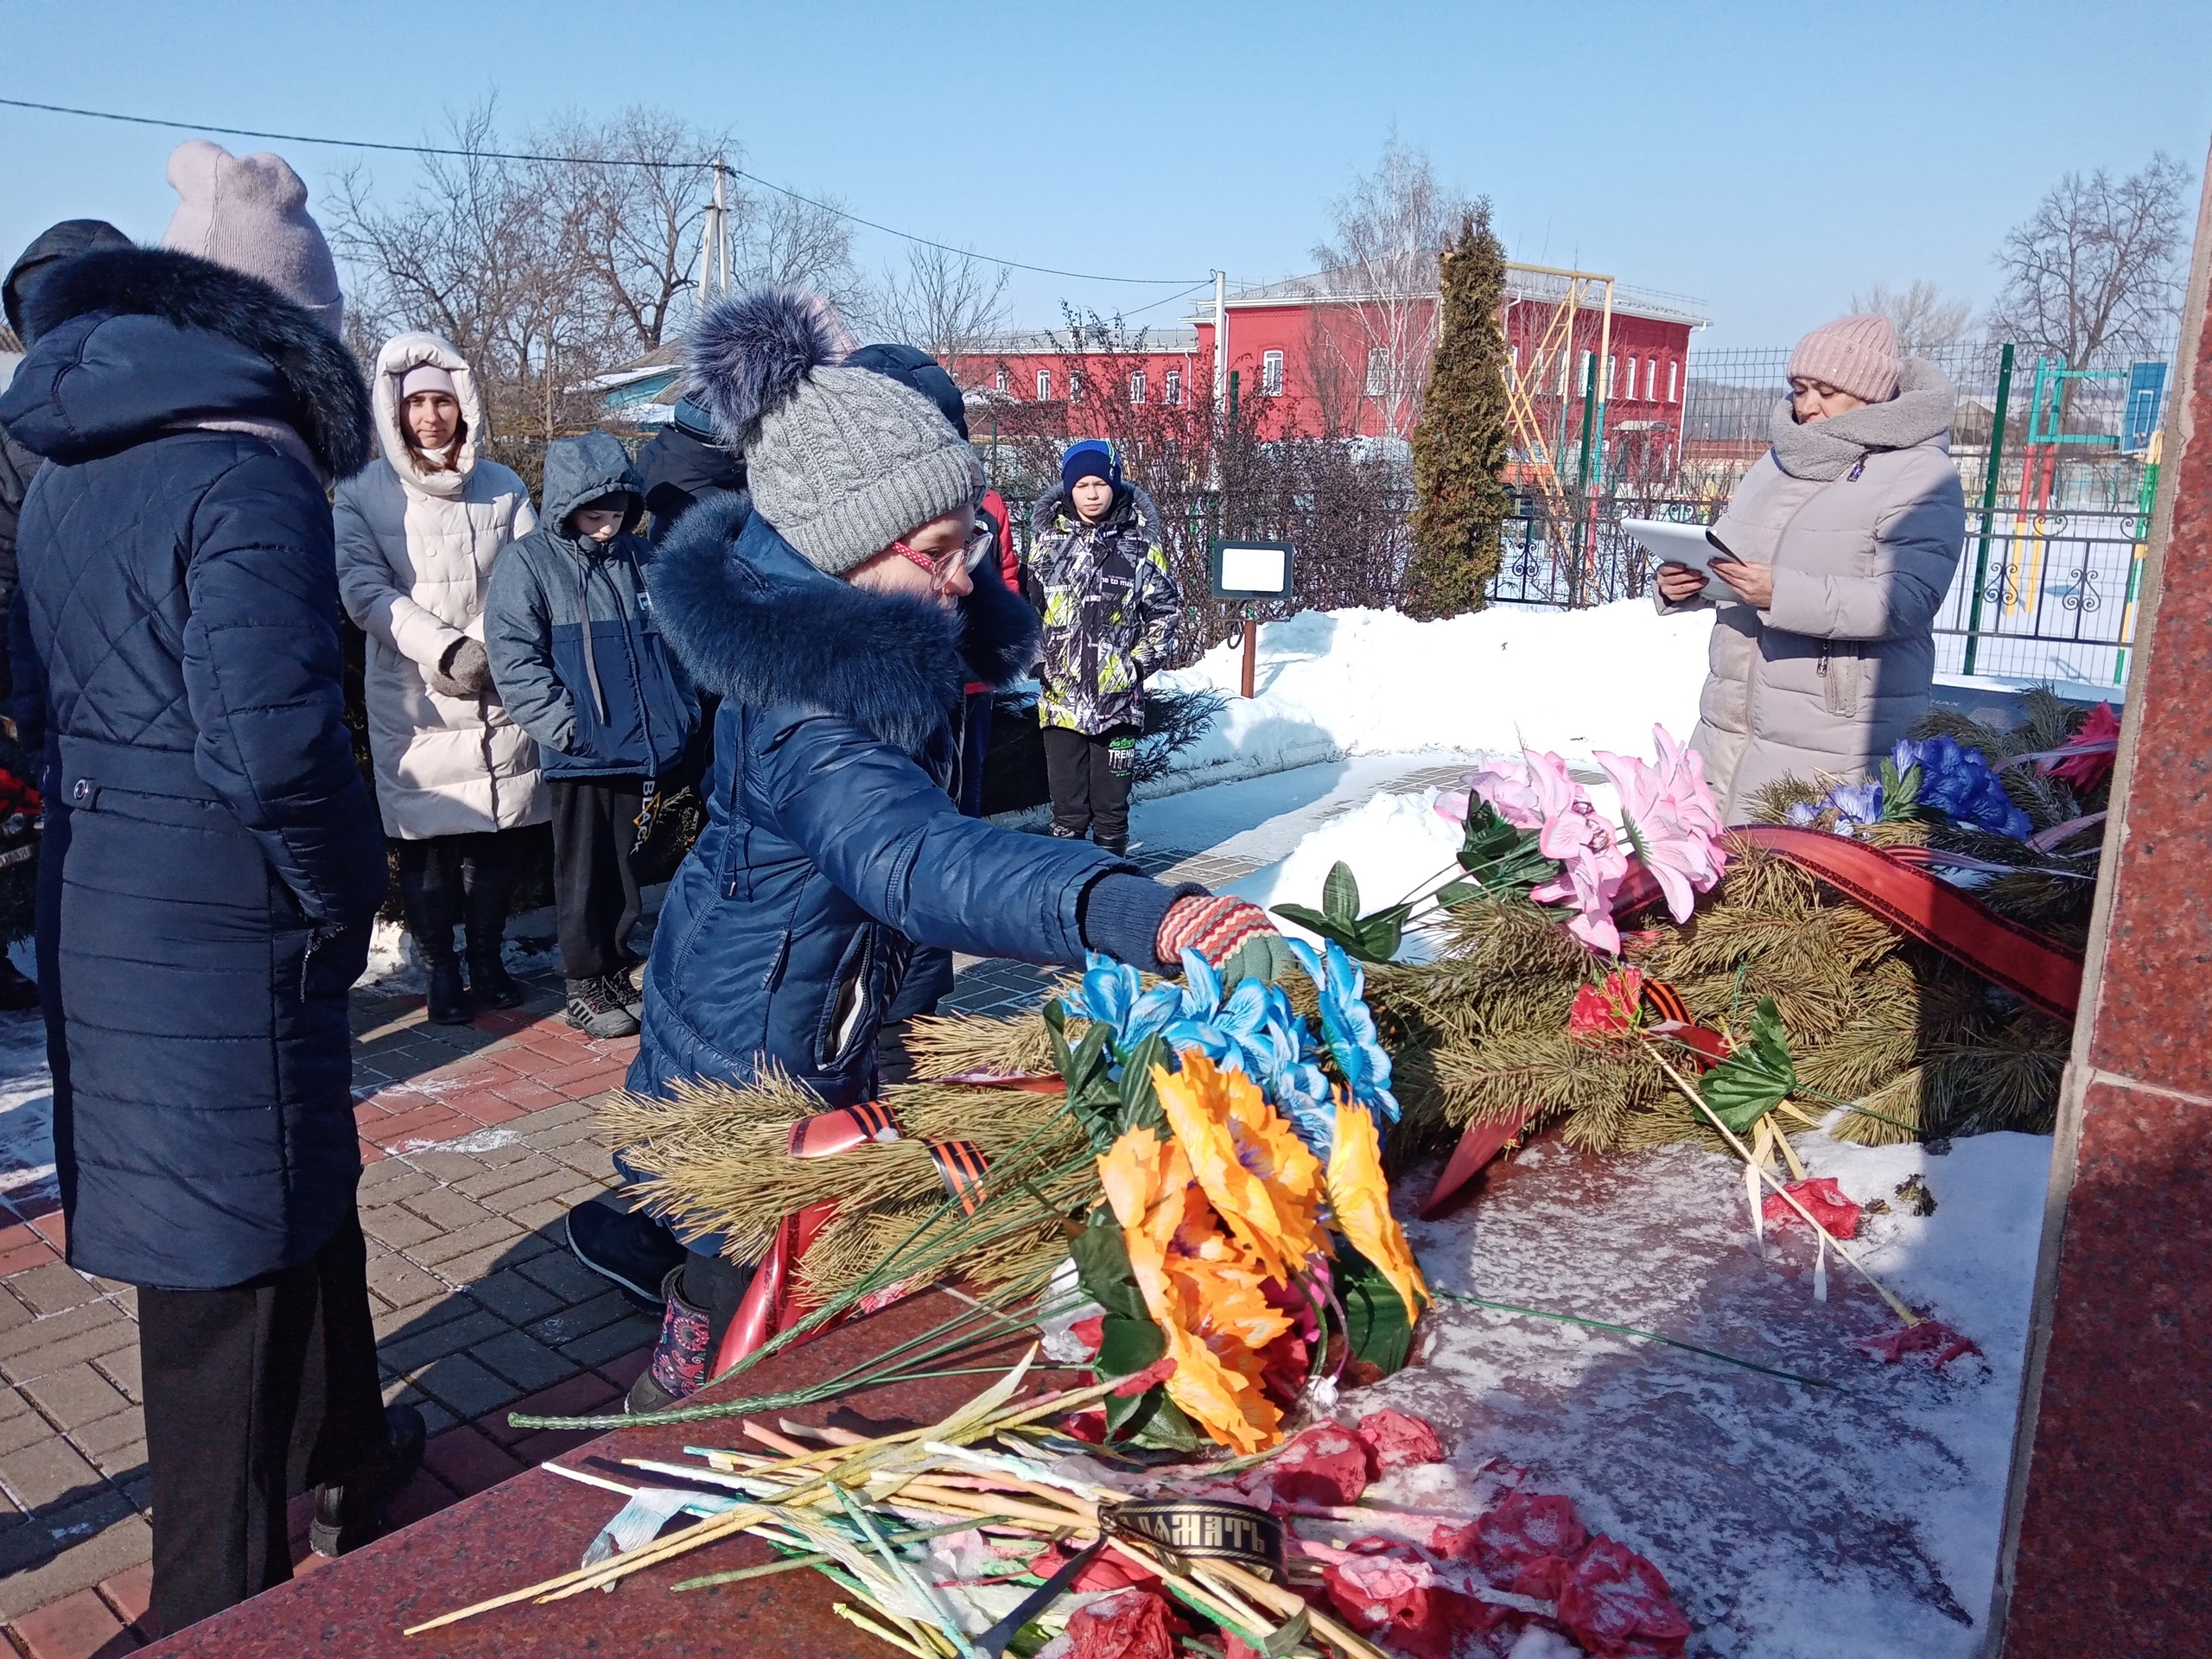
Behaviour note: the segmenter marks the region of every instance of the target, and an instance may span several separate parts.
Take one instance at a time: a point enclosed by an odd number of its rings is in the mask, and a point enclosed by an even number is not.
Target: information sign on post
[[[1211,596],[1216,599],[1246,601],[1248,612],[1243,622],[1241,695],[1249,700],[1255,692],[1257,622],[1249,611],[1250,605],[1262,601],[1287,599],[1293,592],[1294,548],[1290,543],[1241,541],[1216,538],[1210,543],[1209,571]]]

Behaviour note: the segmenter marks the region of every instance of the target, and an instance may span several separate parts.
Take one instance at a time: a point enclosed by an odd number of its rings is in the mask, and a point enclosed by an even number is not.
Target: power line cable
[[[0,97],[0,106],[175,130],[388,153],[580,166],[648,168],[676,166],[709,167],[716,164],[712,157],[687,162],[656,162],[616,157],[540,154],[355,140],[198,124]],[[830,215],[915,245],[1014,270],[1082,281],[1143,286],[1175,286],[1190,283],[1190,278],[1148,279],[1073,271],[991,257],[896,229],[809,196],[724,162],[722,167],[733,175]],[[1211,276],[1192,286],[1204,286]]]

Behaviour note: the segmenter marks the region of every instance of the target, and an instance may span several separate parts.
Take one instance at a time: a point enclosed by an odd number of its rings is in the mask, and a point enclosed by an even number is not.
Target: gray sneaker
[[[639,1018],[612,988],[610,977],[566,980],[567,1003],[565,1014],[566,1022],[591,1038],[607,1039],[632,1037],[640,1031]]]

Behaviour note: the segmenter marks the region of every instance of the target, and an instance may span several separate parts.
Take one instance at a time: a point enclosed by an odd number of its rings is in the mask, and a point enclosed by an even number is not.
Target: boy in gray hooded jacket
[[[635,1034],[641,999],[631,983],[628,939],[640,912],[633,859],[649,834],[663,781],[678,771],[697,721],[697,702],[661,641],[641,568],[648,544],[633,532],[643,512],[644,486],[621,444],[601,432],[548,445],[539,527],[504,551],[491,576],[485,612],[486,645],[494,680],[509,714],[537,741],[552,810],[556,918],[572,1026],[601,1039]]]

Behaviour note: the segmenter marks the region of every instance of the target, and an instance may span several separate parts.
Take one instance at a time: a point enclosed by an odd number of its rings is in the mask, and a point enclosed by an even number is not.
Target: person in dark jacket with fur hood
[[[129,238],[111,225],[97,219],[72,219],[55,224],[32,241],[0,282],[0,310],[26,347],[35,340],[35,333],[23,304],[32,286],[45,269],[97,248],[131,246]],[[42,459],[16,442],[0,426],[0,626],[8,626],[17,586],[16,548],[20,509]],[[38,986],[0,955],[0,1009],[18,1010],[42,1005]],[[37,774],[38,757],[13,739],[0,739],[0,766],[20,772],[21,780],[46,791],[46,781]],[[11,645],[0,652],[0,709],[9,709],[15,695]],[[10,913],[0,918],[9,938],[17,937],[29,918],[15,910],[20,898],[8,900]],[[49,1019],[50,1048],[60,1051],[59,1030]],[[22,894],[16,878],[4,878],[4,892]],[[58,1088],[66,1073],[66,1059],[53,1068]],[[43,720],[35,715],[27,728],[42,734]]]
[[[289,1578],[288,1471],[317,1484],[314,1547],[334,1554],[373,1533],[382,1501],[419,1461],[423,1423],[410,1408],[383,1408],[365,1276],[346,1000],[386,885],[383,837],[344,727],[337,582],[327,480],[359,469],[373,445],[367,389],[336,333],[341,302],[334,267],[296,175],[276,156],[238,157],[198,140],[175,153],[168,175],[183,199],[162,249],[91,251],[45,271],[27,299],[35,342],[0,403],[0,425],[44,461],[23,505],[19,550],[29,676],[67,816],[66,851],[42,879],[62,888],[41,925],[54,927],[70,1084],[56,1093],[54,1147],[72,1266],[136,1285],[154,1516],[152,1618],[172,1631]]]
[[[669,887],[648,960],[642,1046],[626,1082],[634,1093],[663,1096],[690,1079],[745,1083],[774,1067],[834,1108],[875,1096],[877,1031],[918,944],[1075,966],[1090,950],[1162,970],[1188,945],[1219,960],[1272,929],[1253,906],[1153,881],[1103,849],[1026,835],[963,817],[945,788],[954,760],[952,716],[970,679],[1004,684],[1034,660],[1036,619],[986,558],[974,515],[984,483],[975,454],[925,397],[886,375],[841,363],[842,334],[826,305],[810,296],[772,289],[725,301],[705,314],[690,340],[691,380],[728,442],[747,452],[752,498],[693,508],[655,557],[655,605],[667,638],[698,684],[721,696],[706,828]],[[715,1238],[697,1236],[669,1283],[662,1343],[631,1396],[633,1408],[659,1407],[701,1382],[753,1268],[721,1259]],[[617,1219],[602,1208],[592,1221],[610,1234]]]

